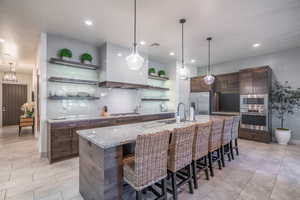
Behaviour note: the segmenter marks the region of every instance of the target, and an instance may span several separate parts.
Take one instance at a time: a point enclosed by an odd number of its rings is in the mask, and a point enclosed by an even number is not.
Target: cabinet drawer
[[[115,119],[109,119],[105,120],[91,120],[90,123],[90,128],[103,127],[108,126],[112,126],[116,124],[116,123]]]

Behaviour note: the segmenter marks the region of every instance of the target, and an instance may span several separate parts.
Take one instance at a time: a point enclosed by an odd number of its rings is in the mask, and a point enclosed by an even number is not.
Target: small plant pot
[[[163,75],[159,75],[159,77],[165,78],[167,76]]]
[[[275,132],[275,136],[277,140],[278,143],[282,145],[287,145],[290,140],[291,136],[291,130],[287,129],[276,129]]]
[[[66,61],[70,61],[70,58],[68,57],[62,56],[61,59]]]
[[[154,73],[150,73],[150,75],[155,76],[157,74]]]
[[[85,64],[91,64],[91,62],[87,60],[83,60],[82,63]]]

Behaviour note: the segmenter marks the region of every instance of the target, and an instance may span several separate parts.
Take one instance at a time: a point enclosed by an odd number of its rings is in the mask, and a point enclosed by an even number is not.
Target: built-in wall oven
[[[268,97],[267,93],[262,95],[241,95],[240,98],[240,104],[241,124],[241,128],[245,128],[255,130],[270,131],[268,130],[269,125],[268,120],[269,122],[268,111]]]

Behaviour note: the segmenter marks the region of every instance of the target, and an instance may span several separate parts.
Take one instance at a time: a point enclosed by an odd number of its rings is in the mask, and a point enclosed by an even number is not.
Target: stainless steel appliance
[[[264,95],[241,95],[240,98],[240,104],[241,124],[241,128],[245,128],[254,130],[269,131],[269,121],[268,100],[268,95],[266,94],[262,94]]]
[[[190,93],[190,104],[194,104],[195,110],[195,114],[201,114],[208,115],[210,112],[210,93],[208,92],[198,92],[196,93]]]

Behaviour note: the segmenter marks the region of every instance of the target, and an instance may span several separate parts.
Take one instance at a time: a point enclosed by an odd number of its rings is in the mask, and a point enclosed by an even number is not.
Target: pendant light
[[[211,55],[210,57],[211,49],[211,43],[212,37],[208,37],[207,39],[208,43],[208,69],[207,74],[204,78],[204,82],[208,85],[210,85],[214,83],[215,79],[215,78],[211,73]]]
[[[13,66],[13,63],[11,62],[9,63],[10,67],[10,68],[8,72],[4,72],[3,81],[16,82],[17,82],[17,79],[15,69]]]
[[[184,24],[186,21],[186,19],[180,19],[179,21],[182,27],[182,33],[181,31],[182,35],[182,49],[181,53],[182,53],[181,65],[179,71],[180,79],[184,79],[183,80],[187,79],[187,71],[185,67],[184,58]]]
[[[136,30],[136,0],[134,0],[134,36],[133,51],[130,55],[126,57],[126,62],[129,68],[129,69],[134,70],[138,70],[143,66],[144,62],[144,58],[142,56],[141,57],[137,51]]]

